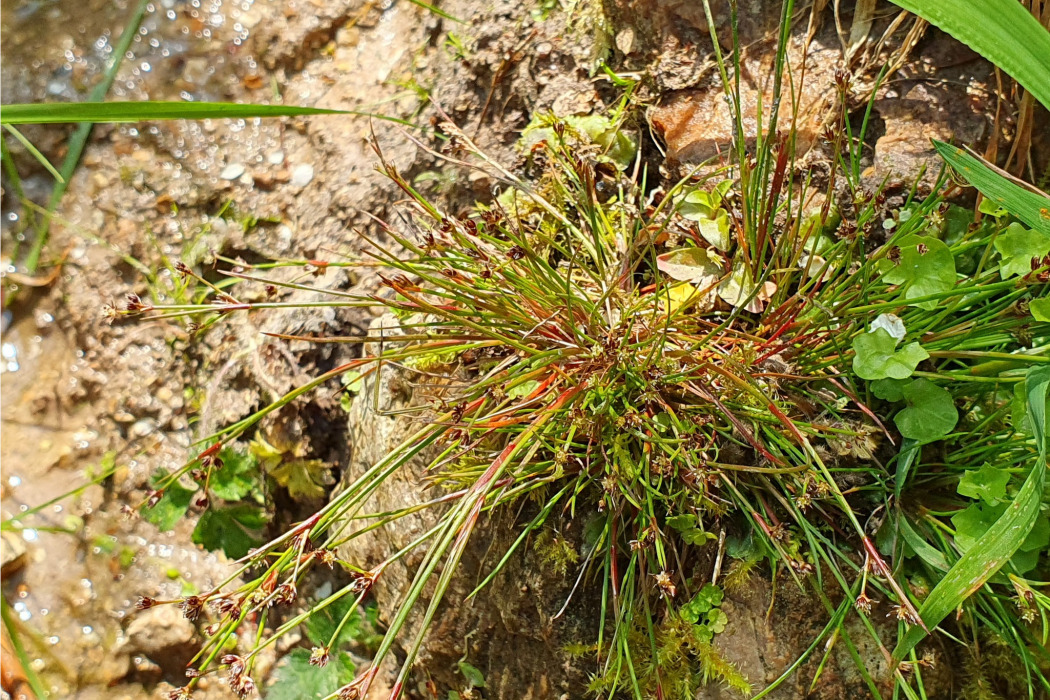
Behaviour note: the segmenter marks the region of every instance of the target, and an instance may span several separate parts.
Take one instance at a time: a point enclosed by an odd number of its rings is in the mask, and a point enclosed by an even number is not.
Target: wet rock
[[[161,605],[135,614],[126,630],[127,642],[122,651],[129,655],[142,654],[160,667],[166,674],[177,675],[182,673],[195,652],[193,643],[196,632],[194,625],[184,617],[179,609],[173,605]]]
[[[27,549],[25,544],[18,531],[5,531],[0,534],[0,572],[5,578],[14,574],[25,565]]]

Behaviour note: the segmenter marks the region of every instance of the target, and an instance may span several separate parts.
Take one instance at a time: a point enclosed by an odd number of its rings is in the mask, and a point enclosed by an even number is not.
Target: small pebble
[[[297,187],[305,187],[311,182],[314,176],[314,167],[309,164],[302,164],[295,167],[292,173],[291,184]]]
[[[220,174],[220,178],[226,180],[235,180],[241,177],[244,173],[246,169],[244,165],[240,163],[232,163],[225,167]]]
[[[280,150],[269,152],[266,157],[268,163],[272,165],[279,165],[283,163],[285,157],[284,152]]]

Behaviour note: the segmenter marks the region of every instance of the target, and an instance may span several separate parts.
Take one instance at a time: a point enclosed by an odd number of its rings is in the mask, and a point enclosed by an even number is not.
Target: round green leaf
[[[873,381],[870,386],[872,392],[876,397],[887,401],[896,402],[903,399],[903,387],[907,382],[903,380],[888,378]]]
[[[1042,298],[1038,299],[1033,299],[1030,303],[1029,308],[1035,320],[1042,322],[1050,322],[1050,298]]]
[[[927,442],[944,437],[954,428],[958,420],[958,413],[951,395],[948,391],[928,380],[919,378],[902,388],[902,392],[908,406],[895,416],[894,421],[903,436],[922,442]]]
[[[701,234],[706,241],[712,246],[722,251],[728,251],[732,245],[732,239],[730,231],[728,215],[724,210],[718,210],[712,218],[700,218],[697,222]]]
[[[1010,479],[1010,473],[986,463],[977,471],[966,470],[957,487],[958,494],[981,500],[990,505],[995,504],[1006,496],[1006,487]]]
[[[1022,276],[1032,271],[1031,262],[1033,258],[1041,259],[1050,252],[1050,234],[1034,230],[1030,230],[1018,223],[1013,223],[995,239],[994,246],[1002,258],[1000,269],[1000,274],[1003,279],[1015,276]]]
[[[673,279],[692,283],[702,288],[708,287],[718,280],[724,273],[718,256],[702,248],[693,247],[675,250],[657,257],[657,268]]]
[[[909,343],[899,350],[894,349],[897,341],[883,327],[870,332],[861,334],[854,339],[852,346],[855,352],[853,363],[854,372],[863,379],[874,380],[890,378],[897,379],[904,379],[910,376],[920,362],[928,358],[929,354],[916,342]]]
[[[896,263],[891,259],[884,259],[879,263],[885,283],[903,286],[903,299],[913,299],[952,290],[956,281],[956,272],[954,258],[948,246],[938,239],[926,236],[909,235],[902,238],[897,244],[899,251],[899,259]],[[936,308],[939,302],[935,300],[911,304],[929,310]]]

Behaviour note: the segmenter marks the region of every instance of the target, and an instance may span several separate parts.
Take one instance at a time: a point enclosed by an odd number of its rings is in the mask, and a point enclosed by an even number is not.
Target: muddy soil
[[[637,125],[650,164],[668,179],[725,148],[730,138],[703,13],[697,4],[667,0],[610,0],[576,3],[568,14],[558,3],[442,1],[442,10],[465,21],[453,22],[405,0],[287,0],[153,0],[111,93],[112,98],[275,102],[377,112],[421,125],[415,129],[352,116],[97,126],[52,227],[47,261],[62,264],[56,280],[24,278],[13,259],[27,213],[4,180],[2,213],[7,291],[3,341],[3,517],[51,500],[105,471],[112,475],[24,520],[25,528],[4,535],[4,593],[53,698],[161,698],[180,678],[200,638],[194,624],[163,611],[133,612],[136,596],[174,597],[225,578],[230,568],[221,553],[206,552],[191,542],[192,518],[167,533],[121,514],[120,504],[143,502],[152,472],[184,463],[198,437],[244,416],[304,379],[352,357],[354,349],[274,341],[259,331],[339,334],[369,326],[369,311],[294,311],[243,316],[200,335],[175,322],[106,323],[104,308],[130,294],[170,300],[175,259],[212,275],[218,256],[255,262],[278,259],[328,259],[365,247],[356,230],[381,235],[368,214],[397,223],[395,189],[374,171],[373,137],[390,163],[453,210],[493,196],[491,180],[455,171],[415,145],[409,135],[438,148],[430,120],[443,110],[495,158],[513,166],[518,132],[541,109],[565,116],[603,110],[619,93],[594,67],[598,58],[639,79],[646,115]],[[1007,149],[1013,126],[1008,96],[996,122],[997,91],[990,66],[963,47],[907,18],[881,4],[867,32],[851,37],[852,9],[825,9],[796,16],[790,62],[808,75],[801,103],[809,167],[821,167],[820,133],[839,71],[852,69],[851,107],[866,99],[880,63],[897,56],[902,66],[876,93],[874,126],[865,155],[866,178],[901,181],[936,163],[928,146],[930,136]],[[567,625],[550,622],[567,590],[531,571],[526,553],[472,609],[451,607],[427,647],[426,668],[444,692],[455,686],[454,664],[466,651],[492,682],[489,698],[576,698],[587,671],[559,651],[586,634],[591,607],[584,592]],[[129,0],[3,4],[2,102],[83,99],[98,77],[134,4]],[[744,664],[756,683],[776,677],[807,644],[824,610],[799,602],[777,622],[767,622],[768,586],[759,586],[732,603],[742,611],[722,642],[727,656]],[[347,419],[332,390],[294,405],[264,430],[289,430],[338,475],[359,469],[382,444],[354,445],[367,418]],[[748,105],[765,92],[778,4],[754,1],[744,17]],[[51,180],[24,151],[13,149],[27,197],[44,202]],[[820,698],[855,697],[860,683],[838,659],[819,689]],[[372,273],[329,270],[317,279],[331,288],[373,291],[377,282]],[[55,162],[63,156],[68,128],[28,128],[25,133]],[[279,494],[273,530],[301,518],[309,506]],[[804,671],[778,697],[802,697],[811,674]],[[377,593],[381,605],[398,594],[394,578]],[[407,534],[395,531],[373,547],[393,547]],[[228,697],[226,687],[213,681],[202,695]],[[506,522],[489,525],[494,537],[506,537]],[[272,657],[258,668],[263,686]],[[410,473],[401,492],[417,490]],[[726,3],[713,3],[721,23]]]

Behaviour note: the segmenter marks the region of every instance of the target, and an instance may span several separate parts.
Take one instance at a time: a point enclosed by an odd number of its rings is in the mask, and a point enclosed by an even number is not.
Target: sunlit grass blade
[[[19,131],[9,124],[4,124],[3,128],[14,137],[39,164],[47,170],[58,183],[65,184],[65,179],[62,175],[46,157]]]
[[[269,105],[211,102],[144,101],[136,102],[6,104],[0,110],[0,124],[41,124],[87,122],[99,123],[132,122],[147,120],[207,119],[297,116],[331,114],[349,114],[385,118],[380,115],[374,115],[361,112],[286,105]]]
[[[934,146],[947,163],[961,176],[987,197],[995,202],[1035,230],[1050,234],[1050,197],[1030,186],[1023,187],[1013,182],[982,159],[963,149],[938,141],[934,141]]]
[[[6,598],[0,600],[0,614],[15,654],[25,674],[28,683],[38,698],[44,698],[48,695],[22,644],[13,615]],[[5,667],[5,687],[7,682],[6,674],[14,671]]]
[[[925,19],[967,45],[1002,69],[1028,90],[1045,106],[1050,106],[1050,34],[1029,11],[1024,4],[1011,0],[892,0],[895,4]]]

